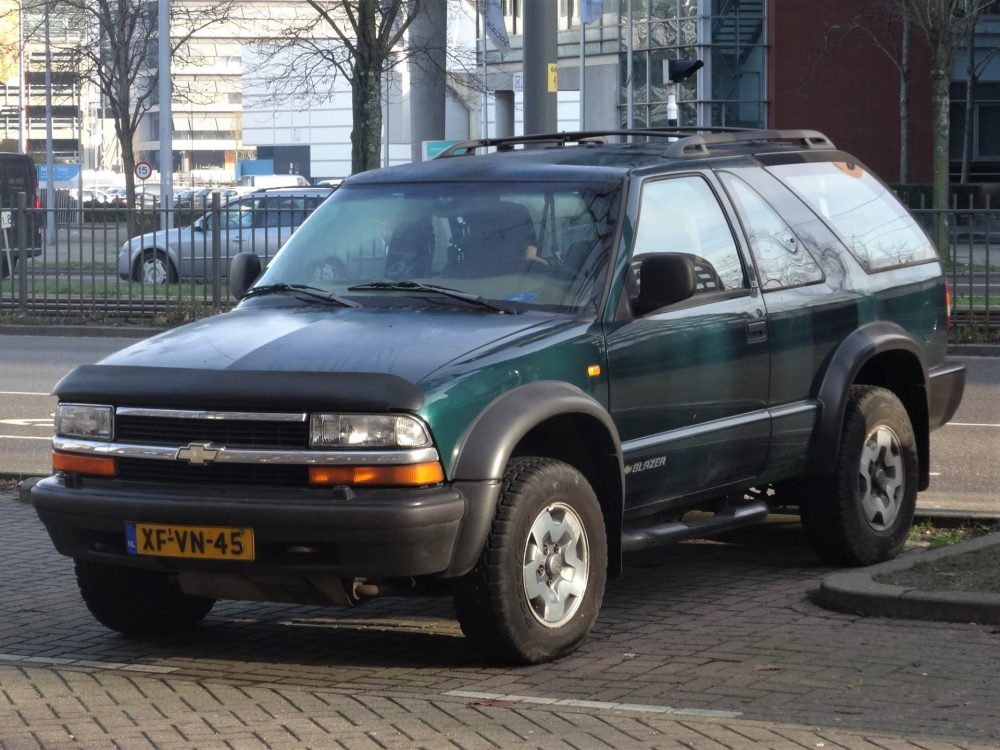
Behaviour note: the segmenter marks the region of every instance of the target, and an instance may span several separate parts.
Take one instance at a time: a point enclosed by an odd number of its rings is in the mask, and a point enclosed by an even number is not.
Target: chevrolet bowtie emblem
[[[184,447],[177,450],[176,457],[177,460],[185,460],[192,464],[206,464],[214,461],[221,451],[212,447],[207,443],[191,443]]]

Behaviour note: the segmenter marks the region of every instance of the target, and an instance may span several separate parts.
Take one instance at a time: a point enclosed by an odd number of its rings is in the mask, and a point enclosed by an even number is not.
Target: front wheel
[[[158,250],[145,250],[134,263],[132,275],[133,280],[140,283],[159,284],[172,283],[177,281],[177,275],[172,264],[166,254]]]
[[[77,560],[75,564],[76,577],[83,600],[93,616],[106,627],[127,635],[142,635],[167,633],[193,626],[205,618],[216,600],[185,594],[168,573]]]
[[[603,516],[595,493],[581,473],[566,463],[548,458],[524,457],[512,459],[504,474],[499,502],[486,545],[475,568],[456,583],[455,604],[462,630],[479,650],[502,662],[539,663],[555,659],[574,650],[588,633],[596,619],[603,597],[607,565],[607,546]]]
[[[833,475],[815,483],[800,505],[803,526],[813,548],[823,560],[840,565],[865,566],[891,559],[901,551],[909,534],[915,510],[918,480],[918,461],[915,435],[908,415],[903,405],[891,391],[877,386],[853,386],[849,396],[836,468]]]

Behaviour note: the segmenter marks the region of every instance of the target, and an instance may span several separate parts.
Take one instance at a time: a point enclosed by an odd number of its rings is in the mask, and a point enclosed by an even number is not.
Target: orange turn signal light
[[[443,469],[437,461],[417,464],[374,466],[309,466],[310,485],[353,485],[417,486],[441,483],[444,479]]]
[[[89,475],[112,477],[116,476],[116,463],[114,458],[89,456],[57,452],[53,452],[52,460],[53,472],[66,472]]]

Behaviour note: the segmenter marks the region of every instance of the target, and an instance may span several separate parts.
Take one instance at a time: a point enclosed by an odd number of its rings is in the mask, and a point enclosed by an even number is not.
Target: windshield
[[[434,285],[525,308],[538,307],[570,312],[594,312],[602,292],[614,228],[620,183],[433,183],[345,186],[317,209],[276,256],[257,284],[307,284],[345,297],[364,298],[364,305],[386,303],[391,297],[428,298],[435,304],[454,304],[448,297],[376,282],[416,282]]]

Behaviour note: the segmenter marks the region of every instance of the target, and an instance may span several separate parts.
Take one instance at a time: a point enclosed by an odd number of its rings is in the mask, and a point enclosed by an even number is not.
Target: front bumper
[[[179,572],[187,570],[244,574],[324,574],[355,578],[411,577],[446,573],[453,576],[468,569],[464,562],[455,567],[455,557],[470,558],[460,537],[464,518],[477,515],[493,488],[491,482],[408,490],[164,486],[114,480],[83,479],[70,486],[58,475],[40,481],[32,490],[31,499],[57,550],[63,555],[82,560]],[[248,527],[254,530],[256,558],[250,562],[140,556],[125,552],[125,525],[126,521],[183,525]]]

